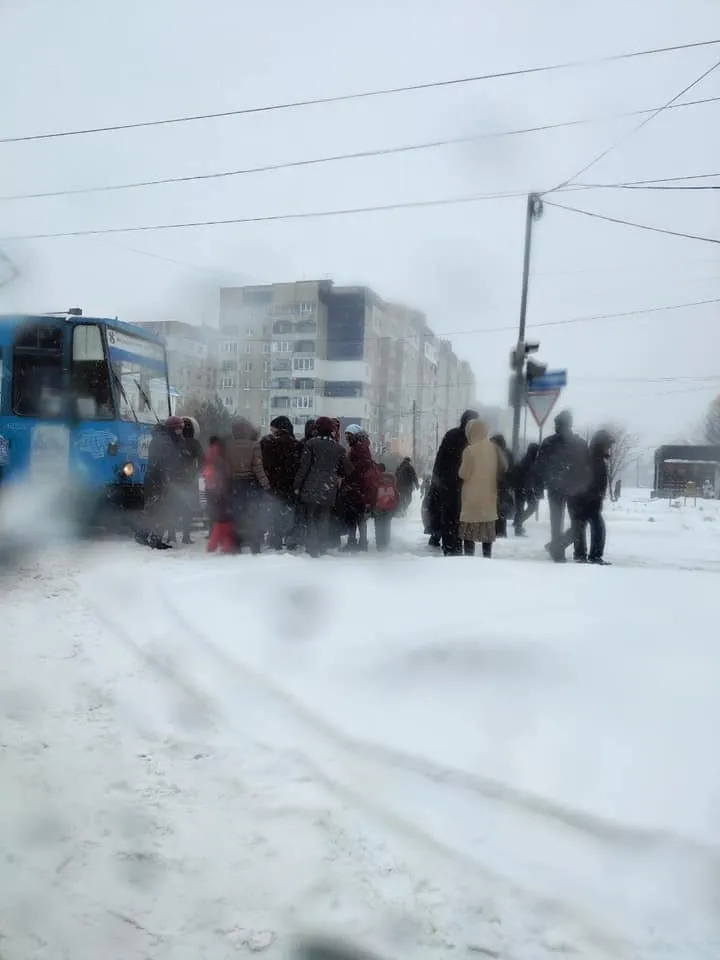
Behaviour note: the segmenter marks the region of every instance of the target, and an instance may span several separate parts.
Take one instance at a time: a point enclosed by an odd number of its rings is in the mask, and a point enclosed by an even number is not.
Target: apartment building
[[[307,421],[322,415],[338,418],[343,426],[357,422],[370,434],[376,452],[415,456],[424,469],[432,459],[440,438],[474,397],[475,385],[469,365],[459,362],[448,342],[435,337],[423,314],[403,305],[386,302],[364,286],[336,286],[330,280],[281,283],[221,289],[218,343],[218,393],[227,409],[248,417],[266,432],[272,419],[281,413],[289,416],[299,433]]]

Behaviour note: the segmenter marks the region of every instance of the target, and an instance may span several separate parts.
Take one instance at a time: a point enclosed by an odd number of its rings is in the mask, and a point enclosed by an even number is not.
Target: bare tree
[[[703,437],[706,443],[715,446],[720,446],[720,397],[716,397],[710,404],[707,411],[703,427]]]
[[[602,426],[612,436],[614,441],[608,462],[608,469],[609,485],[612,492],[617,481],[633,462],[639,454],[640,438],[621,423],[609,423]]]

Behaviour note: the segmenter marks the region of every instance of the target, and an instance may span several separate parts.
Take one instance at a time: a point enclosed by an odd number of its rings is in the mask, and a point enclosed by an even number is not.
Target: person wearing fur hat
[[[315,423],[316,436],[306,441],[303,448],[300,464],[294,485],[296,495],[303,507],[307,529],[306,534],[306,549],[311,556],[318,557],[328,549],[331,520],[337,497],[338,477],[348,477],[352,469],[345,449],[333,437],[333,423],[328,417],[319,417]]]
[[[278,416],[270,422],[271,435],[261,441],[262,460],[272,496],[270,507],[269,545],[272,549],[281,550],[285,547],[292,550],[297,547],[295,480],[299,468],[302,449],[300,442],[295,438],[293,424],[287,416]]]

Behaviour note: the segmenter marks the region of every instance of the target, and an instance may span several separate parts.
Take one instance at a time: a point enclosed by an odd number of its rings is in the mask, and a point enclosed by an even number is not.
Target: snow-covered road
[[[294,932],[308,927],[348,935],[392,958],[446,957],[453,953],[530,960],[571,953],[581,958],[714,958],[720,956],[717,892],[720,875],[720,762],[714,739],[720,717],[717,623],[720,619],[720,514],[715,503],[676,508],[628,494],[622,505],[608,508],[610,568],[553,567],[543,553],[547,524],[529,524],[529,540],[500,542],[495,561],[428,557],[418,520],[399,522],[391,555],[312,560],[302,557],[206,557],[202,546],[158,554],[125,542],[56,548],[4,577],[1,609],[3,661],[0,689],[0,957],[4,960],[221,959],[252,950],[280,956]]]

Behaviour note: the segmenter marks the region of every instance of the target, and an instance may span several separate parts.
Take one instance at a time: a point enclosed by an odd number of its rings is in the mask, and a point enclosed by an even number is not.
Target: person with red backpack
[[[376,505],[374,513],[376,547],[378,551],[384,551],[389,547],[391,535],[391,520],[397,509],[399,498],[396,477],[392,472],[388,472],[384,463],[378,465],[379,474]]]
[[[207,547],[207,551],[211,553],[220,548],[223,553],[234,553],[235,545],[231,491],[231,477],[222,442],[218,437],[210,437],[205,462],[202,471],[202,475],[205,485],[208,515],[211,525]]]

